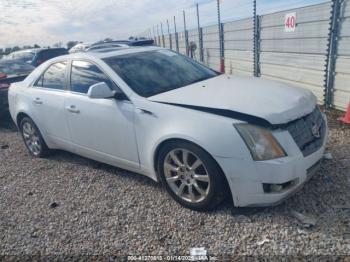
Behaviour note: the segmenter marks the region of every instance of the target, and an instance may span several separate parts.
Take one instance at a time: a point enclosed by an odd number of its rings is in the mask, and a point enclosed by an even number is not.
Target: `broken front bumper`
[[[275,137],[286,151],[288,156],[283,158],[265,161],[254,161],[250,159],[241,159],[223,158],[217,157],[216,159],[226,175],[231,191],[235,206],[269,206],[278,204],[295,193],[302,188],[305,183],[315,174],[320,164],[323,157],[328,135],[328,130],[327,123],[325,123],[325,136],[321,147],[316,151],[305,157],[288,131],[279,131],[274,133]]]

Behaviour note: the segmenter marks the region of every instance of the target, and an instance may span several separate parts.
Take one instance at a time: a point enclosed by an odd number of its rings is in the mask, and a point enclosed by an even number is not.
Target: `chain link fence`
[[[350,99],[350,0],[334,0],[313,4],[312,0],[294,1],[291,8],[282,2],[261,0],[245,1],[222,1],[216,0],[193,6],[183,12],[181,19],[174,16],[172,20],[161,23],[148,30],[144,35],[154,39],[157,45],[175,50],[196,60],[216,70],[230,74],[253,76],[285,82],[311,90],[317,96],[319,103],[345,111]],[[305,7],[305,2],[310,3]]]

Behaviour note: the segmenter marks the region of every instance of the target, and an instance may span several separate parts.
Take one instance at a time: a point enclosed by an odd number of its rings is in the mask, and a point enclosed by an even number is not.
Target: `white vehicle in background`
[[[89,43],[88,42],[84,43],[79,43],[72,47],[69,51],[70,55],[71,54],[79,52],[85,52],[85,50],[89,48],[93,43]]]
[[[13,84],[9,92],[9,100],[11,115],[21,132],[26,146],[34,157],[44,157],[53,149],[63,149],[99,161],[145,175],[157,181],[162,181],[170,195],[183,206],[197,210],[204,210],[214,208],[228,195],[232,196],[234,206],[260,206],[277,204],[300,188],[313,174],[324,153],[328,130],[325,116],[316,105],[316,99],[310,91],[271,81],[248,77],[222,75],[176,52],[156,47],[140,47],[82,53],[55,58],[40,66],[22,82]]]

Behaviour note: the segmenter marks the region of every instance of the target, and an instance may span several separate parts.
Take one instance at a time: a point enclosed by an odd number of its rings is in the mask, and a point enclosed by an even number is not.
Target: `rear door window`
[[[65,62],[59,62],[51,65],[37,81],[35,84],[35,86],[46,88],[50,89],[63,90],[65,89],[66,75],[67,62],[63,61]]]
[[[81,61],[77,60],[72,62],[71,76],[70,87],[71,91],[79,93],[87,94],[90,86],[101,82],[105,82],[113,91],[114,85],[112,81],[95,65],[87,61]]]

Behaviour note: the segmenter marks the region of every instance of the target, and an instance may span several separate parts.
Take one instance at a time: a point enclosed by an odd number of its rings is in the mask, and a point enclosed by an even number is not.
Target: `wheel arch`
[[[161,181],[158,169],[158,164],[159,154],[162,147],[171,142],[175,142],[179,141],[180,142],[184,142],[192,144],[200,148],[206,152],[214,161],[219,169],[220,172],[223,177],[225,184],[226,189],[230,191],[231,198],[232,198],[232,194],[230,186],[226,176],[223,170],[223,169],[213,155],[208,152],[205,148],[197,143],[187,139],[181,138],[177,138],[173,137],[175,138],[167,138],[160,142],[156,147],[153,157],[153,167],[158,181]]]
[[[16,123],[18,128],[20,128],[20,123],[24,117],[27,117],[33,120],[27,113],[23,112],[19,112],[16,116]]]

